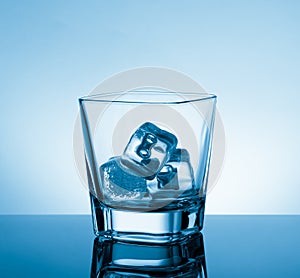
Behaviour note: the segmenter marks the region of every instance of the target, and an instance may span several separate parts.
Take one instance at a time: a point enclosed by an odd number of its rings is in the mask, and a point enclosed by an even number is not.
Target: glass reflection
[[[184,241],[162,245],[150,244],[141,244],[127,243],[116,241],[103,241],[99,238],[95,238],[94,242],[92,263],[91,270],[91,278],[122,278],[155,277],[170,277],[195,278],[193,277],[207,278],[203,237],[201,233],[198,233]]]

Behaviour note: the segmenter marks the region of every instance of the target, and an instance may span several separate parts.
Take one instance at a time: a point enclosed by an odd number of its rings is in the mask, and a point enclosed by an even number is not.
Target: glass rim
[[[79,103],[84,102],[92,102],[115,103],[119,103],[140,104],[180,104],[194,102],[209,100],[213,100],[217,98],[215,94],[204,92],[192,92],[170,91],[148,90],[131,90],[127,91],[106,92],[84,96],[78,99]],[[157,96],[164,95],[165,98],[167,95],[175,97],[178,96],[177,100],[167,100],[169,99],[164,100],[156,99],[158,100],[148,99],[139,99],[135,100],[129,99],[118,99],[118,97],[129,95],[130,93],[131,97],[134,94],[142,96],[152,96],[156,94]]]

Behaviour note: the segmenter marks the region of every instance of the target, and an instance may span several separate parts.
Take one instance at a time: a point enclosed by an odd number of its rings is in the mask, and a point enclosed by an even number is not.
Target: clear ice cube
[[[168,162],[169,166],[170,165],[177,170],[177,176],[180,190],[188,190],[193,189],[195,185],[194,178],[194,174],[192,166],[190,162],[190,156],[187,150],[185,149],[176,149],[172,154]]]
[[[184,193],[188,194],[192,194],[192,190],[195,188],[194,175],[190,160],[189,152],[185,149],[177,149],[171,154],[170,158],[159,173],[157,175],[155,180],[147,182],[148,189],[152,198],[171,198],[175,197]]]
[[[173,167],[169,164],[165,164],[161,170],[157,175],[158,187],[160,189],[175,189],[175,190],[179,189],[178,177],[177,173],[177,169]]]
[[[147,187],[146,180],[142,177],[134,175],[125,170],[122,166],[120,161],[120,157],[113,157],[107,162],[100,166],[100,174],[102,185],[103,196],[112,200],[126,200],[139,199],[143,198],[147,191]]]
[[[172,134],[166,131],[161,129],[155,125],[149,122],[147,122],[140,126],[135,132],[130,139],[129,143],[127,145],[121,158],[121,162],[128,170],[134,174],[139,176],[144,177],[149,180],[155,178],[156,174],[161,170],[165,163],[170,157],[171,154],[176,147],[177,143],[177,138]]]

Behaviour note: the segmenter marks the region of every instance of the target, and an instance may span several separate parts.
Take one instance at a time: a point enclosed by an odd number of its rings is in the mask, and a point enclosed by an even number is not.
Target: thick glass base
[[[165,243],[177,241],[187,236],[200,231],[203,227],[204,213],[204,208],[205,200],[198,197],[196,202],[187,202],[186,205],[182,205],[175,209],[173,205],[171,209],[167,207],[154,211],[144,211],[128,210],[108,207],[101,203],[98,199],[91,195],[91,201],[94,229],[95,235],[124,241],[145,242]]]

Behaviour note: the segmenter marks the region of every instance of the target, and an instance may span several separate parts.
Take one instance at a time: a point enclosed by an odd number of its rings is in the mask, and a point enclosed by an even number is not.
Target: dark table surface
[[[300,216],[209,216],[205,220],[205,227],[202,233],[204,240],[206,269],[208,278],[221,277],[300,277]],[[0,277],[73,277],[90,277],[94,239],[90,216],[86,215],[76,215],[46,216],[0,216]]]

